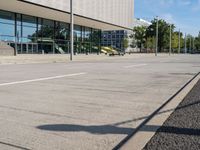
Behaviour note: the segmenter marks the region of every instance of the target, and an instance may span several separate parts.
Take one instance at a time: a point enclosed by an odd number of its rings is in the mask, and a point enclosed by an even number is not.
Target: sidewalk
[[[70,55],[68,54],[43,54],[45,55],[39,54],[20,54],[17,56],[0,56],[0,64],[22,64],[41,63],[63,63],[70,62]],[[113,56],[111,57],[107,55],[103,54],[99,55],[95,54],[86,55],[84,54],[81,54],[73,56],[73,61],[95,61],[108,60],[112,60],[118,58],[122,59],[133,58],[133,59],[145,57],[154,57],[154,54],[130,54],[132,55],[127,54],[124,56]],[[158,56],[169,56],[166,54],[161,54]]]

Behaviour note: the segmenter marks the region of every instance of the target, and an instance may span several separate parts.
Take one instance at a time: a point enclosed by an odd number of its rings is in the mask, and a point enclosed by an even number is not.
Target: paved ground
[[[200,81],[199,81],[195,87],[193,89],[186,97],[181,104],[177,107],[175,111],[167,120],[150,141],[145,147],[144,150],[195,150],[199,150],[200,148],[200,123],[199,125],[200,119],[200,115],[199,117],[200,111]]]
[[[20,64],[43,63],[66,63],[70,61],[70,56],[67,54],[55,54],[57,55],[49,54],[40,55],[36,54],[19,54],[17,57],[13,56],[0,56],[0,64]],[[108,55],[102,54],[101,55],[93,54],[88,55],[82,54],[77,55],[73,56],[73,61],[94,61],[111,60],[117,58],[115,57],[108,57]],[[151,54],[135,54],[133,55],[126,55],[125,58],[140,58],[141,56],[142,55],[144,57],[150,57],[153,55]],[[167,54],[160,54],[161,56],[165,56]]]
[[[0,140],[0,149],[17,149],[58,150],[74,149],[95,150],[95,149],[104,150],[111,149],[134,130],[147,116],[162,104],[180,88],[200,70],[200,55],[174,55],[170,57],[166,55],[155,57],[152,55],[130,55],[123,57],[118,57],[101,59],[86,61],[78,61],[70,63],[56,63],[13,65],[0,65]]]
[[[0,64],[25,64],[44,63],[68,63],[70,60],[70,56],[67,54],[55,54],[57,55],[49,54],[43,54],[45,55],[37,54],[19,54],[17,57],[13,56],[0,56]],[[73,61],[79,62],[82,61],[88,62],[89,61],[94,61],[111,60],[115,59],[114,60],[119,56],[111,57],[107,56],[109,55],[101,54],[102,55],[92,54],[88,55],[82,54],[78,54],[80,55],[74,55],[73,57]],[[135,59],[143,57],[144,58],[149,57],[151,57],[155,54],[139,54],[135,53],[137,54],[126,55],[122,58],[127,59],[127,58],[131,59]],[[161,57],[169,55],[167,54],[159,54]]]

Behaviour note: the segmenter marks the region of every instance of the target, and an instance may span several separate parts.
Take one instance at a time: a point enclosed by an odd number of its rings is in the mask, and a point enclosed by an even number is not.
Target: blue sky
[[[180,30],[185,33],[194,35],[196,36],[200,30],[200,0],[135,0],[135,18],[142,18],[149,21],[150,20],[154,18],[155,16],[159,16],[161,18],[166,20],[171,23],[176,24],[174,25],[178,28],[175,30]]]

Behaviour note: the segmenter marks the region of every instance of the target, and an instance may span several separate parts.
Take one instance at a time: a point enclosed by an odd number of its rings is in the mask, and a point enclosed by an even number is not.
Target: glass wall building
[[[134,43],[136,42],[133,37],[134,35],[134,34],[133,30],[114,30],[110,31],[103,31],[101,35],[102,35],[102,41],[101,39],[102,45],[103,46],[107,46],[115,48],[128,52],[140,52],[140,50],[136,47]],[[152,24],[151,23],[145,20],[137,18],[138,19],[134,19],[134,22],[132,26],[133,28],[139,26],[145,26],[147,27]],[[128,43],[129,44],[125,46],[124,43],[124,39],[126,39]]]
[[[45,53],[69,53],[69,46],[70,28],[70,24],[58,21],[41,18],[32,16],[0,10],[0,40],[6,42],[12,47],[17,49],[18,54],[29,54],[40,53],[44,52]],[[78,25],[75,25],[74,30],[74,49],[76,53],[96,53],[100,51],[101,39],[101,30],[82,26]]]
[[[42,53],[55,54],[62,54],[70,52],[70,0],[58,0],[54,1],[44,0],[11,0],[7,1],[0,1],[0,42],[9,45],[14,48],[16,53],[21,54],[38,54]],[[124,0],[123,2],[120,0],[103,0],[99,1],[95,0],[77,0],[73,1],[74,17],[74,53],[99,53],[101,48],[101,31],[104,30],[131,29],[133,18],[133,0]]]
[[[106,31],[102,32],[102,38],[101,43],[102,41],[102,46],[107,46],[119,49],[123,51],[125,50],[124,43],[124,39],[127,38],[128,38],[128,34],[127,31],[123,30],[119,30],[115,31]]]

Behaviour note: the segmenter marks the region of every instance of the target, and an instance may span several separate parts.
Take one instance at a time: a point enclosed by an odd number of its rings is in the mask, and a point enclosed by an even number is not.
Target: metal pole
[[[74,22],[73,7],[73,0],[70,0],[70,25],[71,23],[70,28],[70,46],[71,50],[70,55],[70,60],[72,61],[73,60],[74,48]]]
[[[171,55],[172,45],[172,25],[170,23],[170,40],[169,51],[169,55]]]
[[[157,56],[158,50],[158,16],[155,18],[157,19],[156,32],[156,45],[155,56]]]
[[[180,53],[181,49],[180,51],[181,48],[180,47],[181,42],[180,44],[181,40],[180,33],[180,28],[179,31],[179,49],[178,53]]]
[[[193,39],[193,52],[195,49],[195,36]]]
[[[190,54],[192,50],[192,37],[190,35]]]
[[[14,23],[15,27],[15,56],[17,56],[17,14],[15,12],[15,25]]]
[[[185,32],[185,55],[187,52],[187,36]]]

